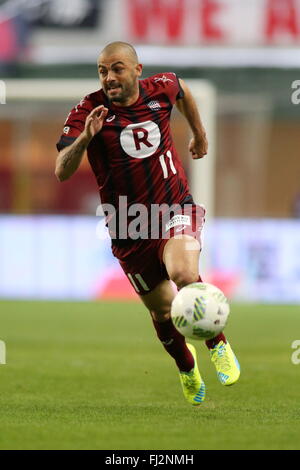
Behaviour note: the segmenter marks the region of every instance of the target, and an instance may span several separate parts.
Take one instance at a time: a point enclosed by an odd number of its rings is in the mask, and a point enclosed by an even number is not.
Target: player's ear
[[[137,75],[139,78],[142,74],[142,64],[137,64],[136,67]]]

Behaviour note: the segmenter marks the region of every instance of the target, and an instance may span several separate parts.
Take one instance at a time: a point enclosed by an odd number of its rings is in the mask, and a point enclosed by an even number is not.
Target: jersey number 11
[[[164,156],[164,154],[160,155],[159,160],[162,168],[164,180],[168,178],[168,170],[166,162],[165,157],[168,157],[169,158],[169,162],[170,168],[173,174],[176,174],[177,172],[175,167],[173,163],[171,151],[169,149]]]

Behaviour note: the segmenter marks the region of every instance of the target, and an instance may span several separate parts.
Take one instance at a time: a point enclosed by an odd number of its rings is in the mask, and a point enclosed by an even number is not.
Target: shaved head
[[[120,41],[116,41],[111,43],[110,43],[104,47],[99,56],[98,63],[101,62],[101,58],[114,55],[119,54],[125,55],[127,59],[128,59],[134,64],[138,64],[138,57],[135,49],[131,44],[124,42]]]
[[[139,64],[137,54],[133,46],[128,43],[120,41],[116,41],[106,45],[99,55],[98,62],[98,72],[103,91],[107,96],[109,100],[116,104],[123,106],[129,106],[137,100],[139,95],[139,78],[142,73],[142,64]]]

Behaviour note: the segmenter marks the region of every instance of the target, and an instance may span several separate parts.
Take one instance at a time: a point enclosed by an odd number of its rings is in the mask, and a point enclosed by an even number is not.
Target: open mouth
[[[110,92],[118,91],[121,90],[121,87],[119,86],[111,86],[106,89]]]

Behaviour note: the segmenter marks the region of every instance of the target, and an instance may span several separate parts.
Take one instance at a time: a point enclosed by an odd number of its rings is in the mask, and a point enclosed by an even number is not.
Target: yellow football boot
[[[187,401],[193,405],[199,405],[204,401],[205,397],[205,386],[204,382],[201,377],[197,364],[196,350],[193,345],[187,343],[187,346],[193,356],[194,360],[194,368],[189,372],[184,372],[180,371],[179,373],[184,395]]]
[[[228,342],[226,343],[221,341],[210,350],[211,360],[214,364],[216,368],[218,378],[222,385],[231,385],[235,383],[239,379],[240,373],[240,367],[239,363]]]

